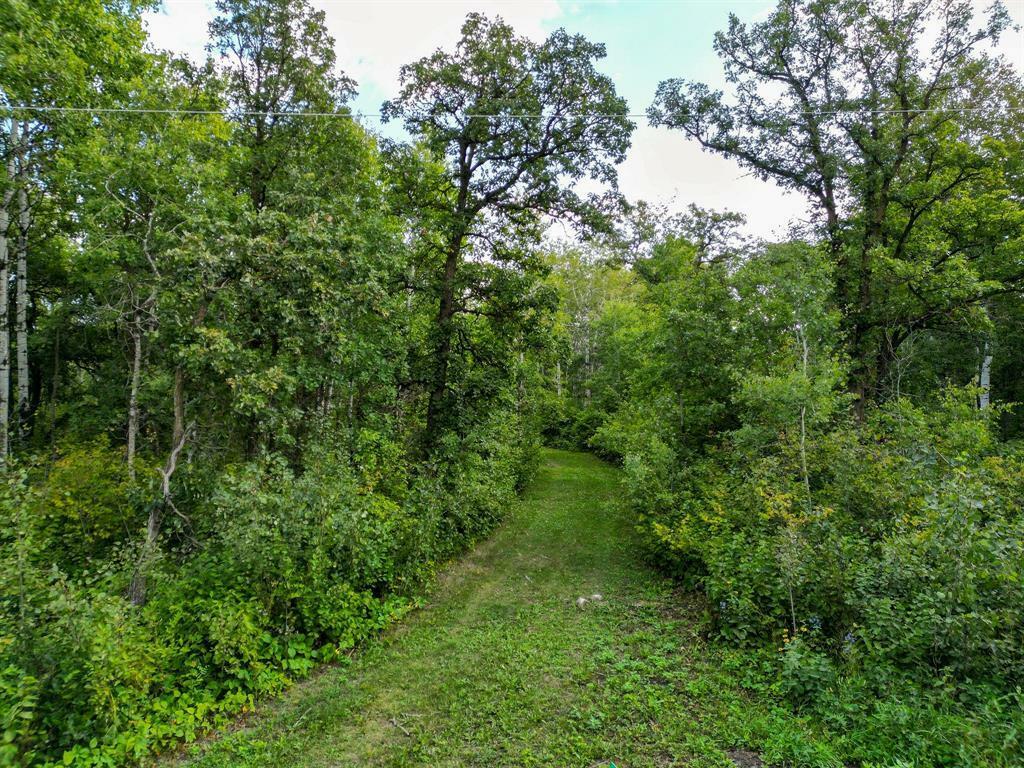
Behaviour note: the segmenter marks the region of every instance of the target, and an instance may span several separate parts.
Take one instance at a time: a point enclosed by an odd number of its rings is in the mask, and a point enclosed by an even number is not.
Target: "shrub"
[[[291,681],[380,631],[404,612],[434,567],[492,529],[535,466],[536,442],[524,421],[499,410],[462,438],[451,437],[433,467],[404,472],[400,453],[378,434],[363,430],[355,441],[358,458],[332,447],[308,446],[301,467],[274,453],[212,472],[213,486],[188,496],[189,516],[166,526],[160,554],[147,565],[147,603],[133,607],[124,597],[137,557],[148,489],[130,482],[121,457],[102,443],[64,446],[56,463],[32,485],[33,473],[10,469],[0,490],[0,734],[0,765],[64,763],[87,766],[131,763],[181,740],[190,740],[262,697],[278,693]]]
[[[657,553],[698,579],[708,595],[717,631],[727,639],[753,646],[771,642],[782,648],[777,665],[779,688],[795,705],[822,712],[859,711],[849,721],[893,745],[917,738],[917,753],[944,765],[960,759],[952,746],[945,752],[923,735],[933,728],[969,740],[979,754],[995,754],[999,734],[1019,716],[1004,704],[1024,682],[1024,461],[1014,446],[1002,446],[991,436],[996,415],[972,408],[970,391],[947,391],[928,409],[897,400],[873,412],[864,428],[838,423],[811,436],[808,452],[808,498],[796,444],[784,434],[767,449],[750,445],[747,431],[685,465],[653,430],[634,434],[625,461],[627,486],[645,537]]]
[[[56,460],[38,472],[42,477],[31,513],[43,541],[47,542],[47,550],[36,553],[42,561],[56,563],[65,571],[80,569],[92,559],[109,557],[117,545],[143,525],[145,521],[141,500],[141,489],[129,476],[122,453],[112,449],[104,438],[84,444],[67,444],[60,447]],[[156,476],[141,459],[138,469],[138,477]]]

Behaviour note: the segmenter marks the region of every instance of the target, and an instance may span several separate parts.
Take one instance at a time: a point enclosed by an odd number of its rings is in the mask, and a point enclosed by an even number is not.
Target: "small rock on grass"
[[[729,751],[727,755],[738,768],[759,768],[763,766],[763,762],[757,754],[751,751],[742,749]]]

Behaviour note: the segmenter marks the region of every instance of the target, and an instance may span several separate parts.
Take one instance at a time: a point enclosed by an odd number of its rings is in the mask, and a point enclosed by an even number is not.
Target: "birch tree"
[[[28,304],[28,242],[31,218],[28,194],[29,176],[29,155],[28,151],[29,123],[23,119],[21,127],[21,137],[16,149],[17,165],[17,195],[18,229],[16,269],[16,312],[15,323],[17,358],[17,380],[16,427],[19,440],[23,440],[29,427],[30,410],[29,401],[29,362],[27,310]]]
[[[9,124],[6,146],[5,178],[0,206],[0,460],[6,461],[9,454],[10,420],[10,375],[9,264],[11,217],[9,213],[17,185],[16,148],[20,144],[19,131],[19,123],[11,112],[8,120]]]
[[[14,434],[22,443],[29,435],[43,382],[31,380],[32,371],[48,367],[32,356],[37,319],[50,311],[47,302],[39,301],[35,275],[61,269],[48,261],[57,232],[76,229],[68,220],[77,203],[76,188],[62,166],[64,156],[96,127],[93,117],[82,111],[63,111],[69,105],[108,105],[121,94],[127,80],[145,69],[142,48],[144,34],[140,17],[145,3],[108,4],[98,0],[75,2],[40,0],[29,3],[3,3],[0,7],[0,89],[7,105],[24,105],[6,116],[12,123],[8,132],[8,178],[3,194],[13,191],[13,199],[7,201],[6,268],[14,283],[13,319],[8,308],[5,318],[9,335],[13,334],[15,359],[13,404],[8,401],[7,418],[9,424],[13,405]],[[10,353],[3,366],[10,381]]]

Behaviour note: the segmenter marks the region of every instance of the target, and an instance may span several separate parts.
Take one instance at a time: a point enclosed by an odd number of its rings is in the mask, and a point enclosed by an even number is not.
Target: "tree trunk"
[[[992,357],[991,349],[987,341],[984,341],[982,349],[982,357],[981,366],[979,374],[979,383],[980,391],[978,399],[979,409],[984,410],[990,406],[991,372]]]
[[[521,414],[523,404],[525,401],[526,393],[524,368],[525,364],[525,356],[524,351],[520,350],[518,357],[519,366],[517,373],[517,396],[516,411],[517,415]]]
[[[562,381],[560,360],[556,360],[556,393],[559,400],[562,396]]]
[[[350,379],[348,383],[348,399],[346,417],[346,425],[348,449],[348,453],[350,460],[354,460],[355,456],[356,442],[355,437],[356,433],[355,426],[355,402],[356,386],[354,380]]]
[[[161,500],[151,506],[147,521],[146,536],[129,588],[129,598],[132,604],[138,606],[145,602],[146,592],[146,573],[151,560],[156,551],[157,542],[164,513],[169,510],[179,514],[174,504],[170,488],[170,481],[176,469],[178,457],[186,442],[187,434],[183,431],[178,442],[173,446],[164,467],[160,469],[161,479]]]
[[[455,313],[455,282],[458,263],[460,257],[463,237],[460,232],[453,240],[446,259],[443,277],[441,296],[437,321],[439,338],[435,350],[435,375],[429,395],[426,430],[427,445],[432,448],[440,430],[444,407],[444,401],[447,388],[447,379],[453,332],[453,320]]]
[[[9,303],[9,259],[8,236],[11,220],[9,208],[13,198],[17,176],[15,155],[13,148],[19,144],[17,121],[12,119],[10,127],[9,152],[6,165],[7,173],[7,184],[0,209],[0,461],[5,461],[9,453],[10,342]]]
[[[51,385],[50,400],[50,416],[49,435],[52,459],[56,461],[56,443],[57,427],[56,423],[57,415],[57,402],[59,386],[60,370],[60,351],[61,329],[59,324],[55,332],[53,361]]]
[[[136,445],[139,426],[139,414],[138,397],[141,375],[142,351],[142,335],[141,320],[138,310],[134,314],[131,334],[132,338],[133,350],[128,416],[127,451],[126,459],[129,475],[132,481],[136,480],[135,465]]]
[[[591,391],[590,384],[592,376],[591,355],[591,348],[589,320],[585,336],[584,357],[584,368],[586,377],[585,394],[585,404],[589,407],[591,403]]]
[[[409,269],[408,284],[406,291],[407,330],[411,329],[414,289],[414,284],[416,271],[415,264],[411,264]]]
[[[808,516],[813,512],[813,500],[810,487],[806,445],[807,441],[807,431],[806,424],[807,404],[803,401],[800,408],[800,456],[802,477],[806,496]],[[806,332],[802,329],[798,329],[798,337],[802,347],[802,371],[805,382],[809,380],[809,347]]]
[[[26,160],[27,124],[23,123],[21,141],[18,152],[19,164],[18,171],[19,183],[17,190],[19,217],[19,232],[17,253],[16,303],[17,385],[18,385],[17,416],[18,434],[19,438],[24,437],[28,425],[29,411],[29,380],[27,322],[27,253],[30,216],[28,204]]]
[[[453,322],[456,312],[455,292],[457,271],[462,252],[463,244],[473,214],[467,209],[472,172],[468,143],[460,141],[459,160],[460,169],[458,194],[456,200],[455,217],[442,277],[441,296],[437,321],[439,338],[435,351],[435,374],[429,395],[426,425],[426,445],[428,452],[432,451],[440,432],[444,409],[453,332]]]
[[[871,329],[873,301],[872,278],[875,247],[886,246],[885,221],[888,204],[888,193],[886,181],[877,180],[877,187],[867,194],[865,206],[868,216],[860,251],[856,304],[853,308],[853,325],[851,343],[853,363],[852,391],[855,396],[854,411],[858,421],[863,421],[868,401],[875,396],[879,379],[878,354],[871,341]]]

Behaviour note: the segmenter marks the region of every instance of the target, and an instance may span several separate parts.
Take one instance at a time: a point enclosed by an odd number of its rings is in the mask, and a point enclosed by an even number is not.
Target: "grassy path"
[[[617,471],[590,456],[547,450],[541,472],[505,525],[442,577],[425,607],[358,653],[349,666],[333,668],[297,687],[242,729],[197,749],[190,766],[308,766],[314,768],[358,766],[607,766],[728,766],[758,764],[747,750],[808,765],[829,763],[798,721],[739,689],[740,658],[708,646],[701,638],[699,608],[639,560],[628,522],[618,502]],[[596,593],[604,597],[577,608],[576,598]]]

